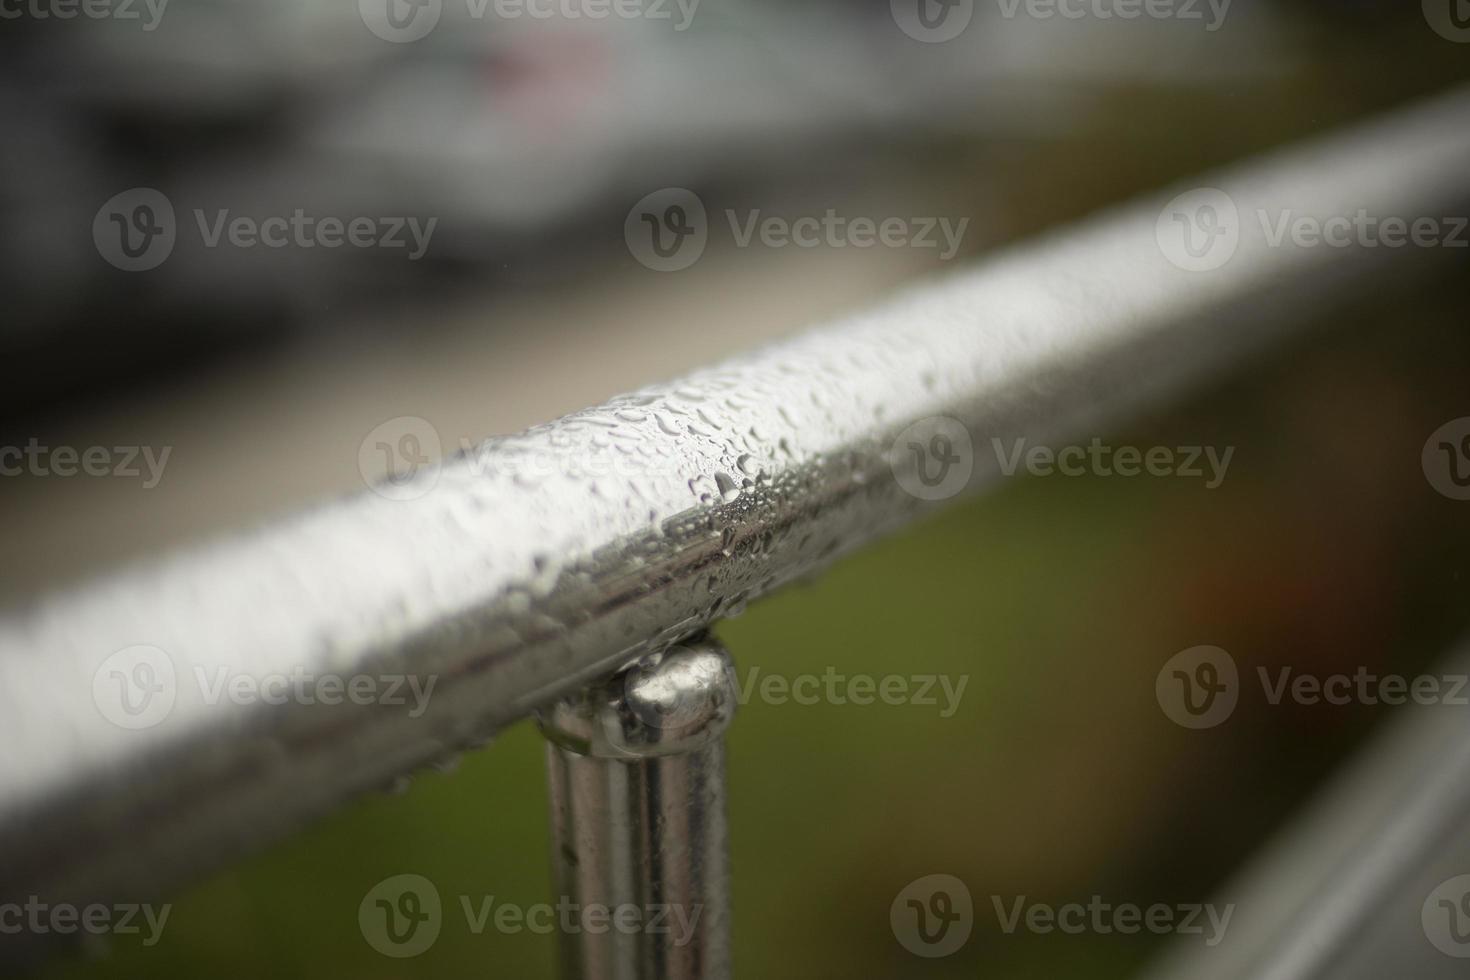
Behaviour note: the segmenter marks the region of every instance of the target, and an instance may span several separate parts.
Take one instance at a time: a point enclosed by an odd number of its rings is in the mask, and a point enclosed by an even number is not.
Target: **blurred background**
[[[640,16],[597,19],[565,0],[548,19],[462,0],[182,0],[102,4],[103,16],[59,17],[56,2],[0,3],[0,364],[0,445],[171,447],[160,480],[13,475],[0,478],[0,600],[8,609],[105,570],[363,487],[358,450],[377,425],[405,415],[428,420],[447,450],[551,418],[793,332],[1136,193],[1388,110],[1470,79],[1470,50],[1403,0],[1239,0],[1188,19],[1036,18],[981,0],[961,33],[941,41],[885,0],[646,0]],[[824,578],[757,604],[719,630],[743,669],[969,675],[953,716],[920,706],[747,703],[729,735],[736,969],[753,976],[1129,977],[1157,951],[1159,936],[1003,934],[987,896],[1028,896],[1035,901],[1204,902],[1384,720],[1385,708],[1242,704],[1227,726],[1197,733],[1170,723],[1153,696],[1160,664],[1201,643],[1225,647],[1242,667],[1415,672],[1429,668],[1465,629],[1470,506],[1433,492],[1419,465],[1428,434],[1470,411],[1470,310],[1463,259],[1348,308],[1324,310],[1303,338],[1115,436],[1114,444],[1236,446],[1228,481],[1020,479],[845,562]],[[551,937],[472,932],[452,913],[432,950],[410,961],[383,958],[358,931],[358,901],[385,876],[425,874],[442,893],[522,904],[552,901],[540,737],[524,724],[457,766],[361,804],[178,897],[158,945],[126,937],[55,960],[48,976],[551,977]],[[728,210],[789,218],[825,214],[969,219],[956,256],[916,247],[740,247],[720,217]],[[894,940],[888,906],[909,881],[935,872],[960,876],[977,899],[975,934],[955,956],[920,960]],[[689,268],[663,273],[643,264],[623,236],[634,203],[668,186],[693,190],[711,214],[709,246]],[[210,245],[211,228],[294,216],[399,222],[405,246]],[[118,253],[109,215],[137,221],[141,254]],[[137,188],[155,190],[170,211],[138,212]],[[416,255],[408,228],[431,229]]]

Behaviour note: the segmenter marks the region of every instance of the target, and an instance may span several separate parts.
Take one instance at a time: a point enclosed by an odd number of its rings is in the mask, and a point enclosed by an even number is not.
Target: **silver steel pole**
[[[730,976],[730,928],[723,734],[735,710],[736,690],[731,659],[722,647],[706,636],[652,656],[538,713],[538,722],[548,741],[547,752],[555,882],[557,886],[563,975],[570,980],[721,980]]]
[[[1470,673],[1470,647],[1463,645],[1427,676],[1445,679],[1443,699],[1433,704],[1409,703],[1398,709],[1384,732],[1360,751],[1326,789],[1213,900],[1216,907],[1234,907],[1230,928],[1213,947],[1177,941],[1141,980],[1378,980],[1401,977],[1416,980],[1462,980],[1470,971],[1470,938],[1462,932],[1470,889],[1470,737],[1454,682]]]
[[[943,503],[916,491],[915,432],[945,416],[973,441],[954,482],[976,493],[1004,478],[996,446],[1098,433],[1130,412],[1181,390],[1325,310],[1428,260],[1453,261],[1455,249],[1320,247],[1269,231],[1279,217],[1459,215],[1470,192],[1470,87],[1362,126],[1175,187],[1004,253],[825,328],[423,468],[408,482],[334,502],[273,525],[118,573],[0,615],[0,901],[137,902],[160,896],[410,771],[479,743],[536,708],[827,565]],[[418,712],[399,704],[214,699],[199,678],[241,678],[258,687],[301,675],[314,678],[397,677],[435,685]],[[1193,190],[1239,214],[1226,264],[1198,271],[1160,243]],[[1199,208],[1213,234],[1223,232],[1217,208]]]

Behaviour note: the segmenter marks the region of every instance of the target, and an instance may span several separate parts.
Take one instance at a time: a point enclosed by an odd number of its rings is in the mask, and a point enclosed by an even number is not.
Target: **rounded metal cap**
[[[722,645],[706,635],[649,655],[578,695],[561,700],[538,713],[538,722],[545,736],[562,747],[581,755],[628,760],[691,752],[718,739],[728,726],[736,708],[737,688],[732,659]]]

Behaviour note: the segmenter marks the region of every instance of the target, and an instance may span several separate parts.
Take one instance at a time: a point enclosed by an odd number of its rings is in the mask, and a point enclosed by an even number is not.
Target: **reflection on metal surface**
[[[730,926],[723,734],[734,713],[737,691],[730,656],[714,641],[701,637],[652,656],[570,699],[561,700],[538,715],[546,737],[557,898],[569,902],[574,912],[562,926],[562,976],[592,980],[724,980],[730,976]],[[615,909],[612,928],[593,931],[580,926],[580,915],[593,908]]]
[[[1176,947],[1147,974],[1146,980],[1369,980],[1391,976],[1430,980],[1448,980],[1465,975],[1465,958],[1470,956],[1470,934],[1464,931],[1470,868],[1470,742],[1465,733],[1465,707],[1458,694],[1441,704],[1406,706],[1393,722],[1237,880],[1228,884],[1221,897],[1239,910],[1232,930],[1218,946],[1208,949]],[[1470,658],[1462,651],[1447,663],[1443,676],[1465,677]]]
[[[1179,199],[1178,187],[898,297],[881,308],[671,383],[646,389],[417,471],[433,489],[406,500],[368,493],[45,600],[0,620],[0,786],[0,877],[6,895],[142,900],[406,772],[477,743],[556,696],[742,609],[746,601],[809,573],[936,506],[903,489],[914,455],[894,437],[934,415],[954,418],[975,436],[971,492],[996,478],[991,439],[1043,439],[1085,430],[1179,389],[1302,322],[1304,311],[1342,298],[1415,250],[1310,247],[1270,241],[1257,213],[1444,215],[1466,199],[1470,96],[1457,93],[1375,124],[1204,181],[1231,199],[1241,217],[1231,255],[1217,269],[1181,269],[1158,236],[1162,202]]]

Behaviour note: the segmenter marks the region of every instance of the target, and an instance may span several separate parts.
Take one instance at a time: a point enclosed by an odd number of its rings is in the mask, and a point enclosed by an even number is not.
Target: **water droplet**
[[[723,500],[728,503],[738,499],[740,491],[733,478],[721,470],[715,474],[715,480]]]

